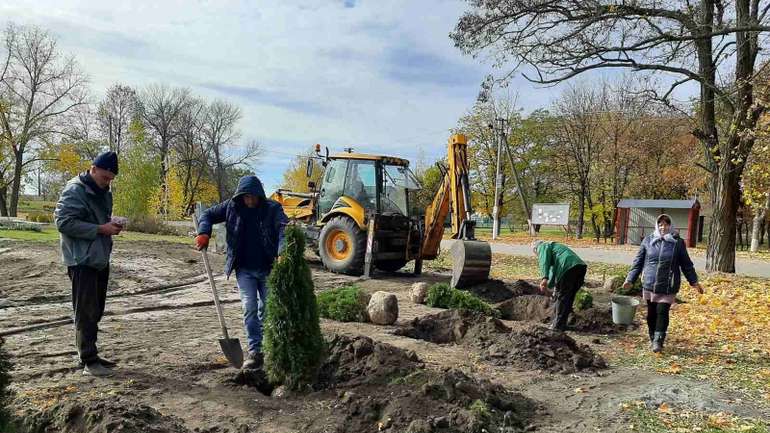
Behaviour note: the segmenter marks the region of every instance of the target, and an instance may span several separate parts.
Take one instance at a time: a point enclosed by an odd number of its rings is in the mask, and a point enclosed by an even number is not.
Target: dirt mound
[[[414,319],[407,325],[397,329],[394,334],[441,344],[464,341],[467,337],[472,340],[479,339],[488,339],[498,334],[510,332],[509,328],[500,321],[482,314],[465,310],[446,310],[439,313]]]
[[[628,330],[634,328],[634,325],[617,325],[612,320],[612,314],[610,308],[604,308],[594,307],[586,310],[576,311],[570,317],[568,324],[569,328],[575,331],[580,332],[602,334],[611,334]]]
[[[252,387],[256,389],[265,396],[270,396],[275,388],[274,384],[271,384],[264,370],[260,369],[256,370],[242,370],[237,373],[235,377],[226,381],[226,383],[235,385]]]
[[[330,388],[341,385],[352,386],[361,384],[386,383],[393,378],[406,375],[424,365],[414,352],[405,350],[383,343],[377,342],[366,336],[349,337],[341,335],[334,335],[327,342],[328,357],[321,367],[316,389]]]
[[[607,367],[605,361],[587,346],[580,346],[570,337],[562,332],[554,331],[535,325],[522,331],[513,331],[498,320],[465,311],[447,310],[436,314],[415,319],[407,325],[398,329],[395,334],[437,343],[449,343],[453,342],[474,348],[478,351],[480,357],[496,365],[514,365],[528,369],[539,369],[551,372],[571,373],[582,370],[594,370]]]
[[[532,369],[538,369],[554,373],[571,373],[583,370],[592,371],[608,367],[602,357],[593,353],[589,346],[577,344],[575,340],[562,332],[555,331],[536,325],[528,329],[518,332],[511,333],[509,339],[495,342],[477,342],[473,344],[481,349],[482,358],[496,365],[509,365],[512,361],[520,367]]]
[[[115,432],[136,433],[185,433],[189,432],[176,418],[161,414],[156,410],[148,406],[127,401],[118,397],[91,401],[85,399],[61,402],[41,412],[30,413],[22,417],[24,421],[21,431],[40,433],[56,432],[79,433],[111,433]]]
[[[501,280],[491,279],[483,283],[464,289],[479,297],[487,302],[495,304],[512,298],[518,296],[535,294],[539,292],[536,286],[524,280],[517,280],[510,283]]]
[[[358,433],[363,432],[398,432],[425,433],[438,431],[447,432],[520,431],[535,410],[535,404],[520,394],[511,392],[488,381],[474,379],[457,370],[446,370],[442,372],[420,369],[407,376],[383,386],[368,386],[340,393],[334,411],[336,416],[332,418],[331,425],[315,423],[307,427],[312,432]]]
[[[536,295],[521,295],[508,300],[496,306],[501,313],[501,317],[506,320],[523,321],[533,321],[543,323],[549,322],[551,315],[551,300],[548,296]]]

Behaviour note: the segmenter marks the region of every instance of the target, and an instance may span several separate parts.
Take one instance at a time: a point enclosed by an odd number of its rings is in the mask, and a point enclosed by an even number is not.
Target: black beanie
[[[97,156],[93,161],[93,165],[95,166],[109,171],[116,175],[118,174],[118,157],[116,153],[112,151],[107,151]]]

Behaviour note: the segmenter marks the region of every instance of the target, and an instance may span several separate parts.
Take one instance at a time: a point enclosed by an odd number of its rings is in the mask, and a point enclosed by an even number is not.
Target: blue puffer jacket
[[[238,268],[238,259],[239,243],[247,240],[241,239],[242,222],[240,212],[244,207],[241,195],[250,194],[260,197],[260,203],[257,208],[258,230],[261,235],[259,239],[252,240],[261,243],[261,247],[267,251],[270,259],[260,271],[270,271],[274,260],[282,249],[284,240],[284,230],[288,220],[280,204],[266,198],[262,184],[256,176],[245,176],[240,179],[237,190],[232,198],[208,209],[203,213],[198,224],[198,234],[204,234],[211,235],[213,224],[225,222],[226,230],[227,256],[225,264],[225,273],[228,277],[233,270]]]
[[[685,242],[676,234],[663,237],[655,237],[652,233],[643,240],[625,282],[634,283],[642,272],[642,285],[645,290],[660,294],[677,294],[681,283],[681,272],[685,275],[688,282],[692,285],[697,283],[698,279],[694,266],[687,252]]]

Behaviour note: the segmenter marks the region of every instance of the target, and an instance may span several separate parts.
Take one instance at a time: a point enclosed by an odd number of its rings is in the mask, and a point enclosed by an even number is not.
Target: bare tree
[[[659,98],[667,102],[676,88],[687,82],[695,82],[701,87],[696,126],[693,132],[702,144],[706,162],[703,167],[711,174],[712,205],[714,209],[707,253],[707,270],[735,272],[735,224],[740,197],[739,184],[745,162],[754,143],[753,131],[760,116],[765,110],[765,98],[755,98],[754,83],[760,50],[759,36],[770,29],[767,24],[770,7],[767,0],[740,0],[727,4],[719,0],[674,1],[638,0],[628,2],[573,0],[483,1],[471,0],[471,9],[462,16],[451,36],[459,48],[470,55],[490,50],[495,52],[498,65],[513,59],[514,65],[507,77],[522,65],[532,71],[526,78],[539,83],[558,83],[588,71],[610,68],[628,68],[634,71],[652,71],[669,74],[677,78]],[[726,131],[720,131],[717,122],[717,102],[724,104],[731,121]],[[729,76],[731,81],[727,87],[718,82],[718,76]]]
[[[650,135],[645,130],[645,122],[650,119],[652,113],[640,92],[634,91],[636,85],[627,77],[613,84],[606,81],[602,84],[605,96],[603,103],[602,112],[598,113],[596,125],[604,139],[603,152],[597,159],[599,166],[595,172],[597,176],[598,197],[603,213],[603,236],[608,236],[614,232],[614,225],[617,214],[617,204],[625,195],[632,175],[638,168],[640,156],[644,154],[638,149],[645,149]]]
[[[203,134],[206,147],[210,150],[213,161],[213,174],[221,201],[227,199],[225,184],[226,169],[230,164],[227,159],[226,153],[236,142],[240,136],[237,125],[241,117],[240,108],[226,101],[216,100],[208,106],[203,116]],[[248,159],[254,156],[250,154]]]
[[[6,62],[2,71],[0,86],[0,100],[2,104],[0,111],[0,132],[3,138],[2,145],[10,146],[13,156],[13,170],[11,182],[11,192],[8,214],[16,217],[22,178],[28,166],[38,160],[35,146],[40,145],[44,138],[61,132],[56,120],[64,114],[86,102],[87,80],[72,57],[63,57],[58,49],[55,37],[36,27],[18,27],[12,24],[5,29]]]
[[[183,195],[185,199],[187,213],[192,211],[201,180],[208,174],[208,161],[210,160],[211,150],[206,144],[203,132],[206,105],[204,101],[199,99],[192,99],[181,114],[176,126],[179,130],[173,145],[176,162],[182,169]]]
[[[577,238],[582,238],[584,229],[585,205],[591,210],[594,204],[592,196],[591,183],[598,158],[602,151],[604,140],[601,130],[597,126],[605,99],[604,88],[597,88],[585,86],[568,88],[555,104],[555,111],[558,118],[558,124],[555,129],[556,141],[555,158],[562,161],[561,168],[564,174],[568,189],[577,196],[578,211],[576,233]],[[598,239],[599,230],[595,215],[591,214],[591,219],[595,234]]]
[[[132,87],[117,83],[108,89],[104,98],[99,104],[97,109],[99,124],[102,134],[106,139],[110,150],[115,151],[118,155],[124,150],[128,143],[127,137],[130,123],[137,114],[139,110],[139,101],[136,92]]]
[[[166,202],[168,191],[167,176],[169,168],[169,151],[173,141],[181,131],[176,124],[186,108],[190,103],[191,99],[189,88],[171,88],[165,85],[152,84],[143,90],[140,97],[141,105],[140,115],[147,126],[153,137],[153,143],[160,159],[161,201],[160,214],[167,214]]]

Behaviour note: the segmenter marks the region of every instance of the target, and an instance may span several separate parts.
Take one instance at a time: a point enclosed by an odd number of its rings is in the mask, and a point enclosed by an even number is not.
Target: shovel
[[[222,307],[220,303],[206,249],[201,250],[204,264],[212,292],[222,332],[222,338],[219,339],[220,346],[226,358],[233,367],[237,368],[241,368],[243,364],[243,351],[239,339],[235,338],[229,338],[227,329],[224,318]],[[198,223],[196,216],[192,215],[197,232]]]

